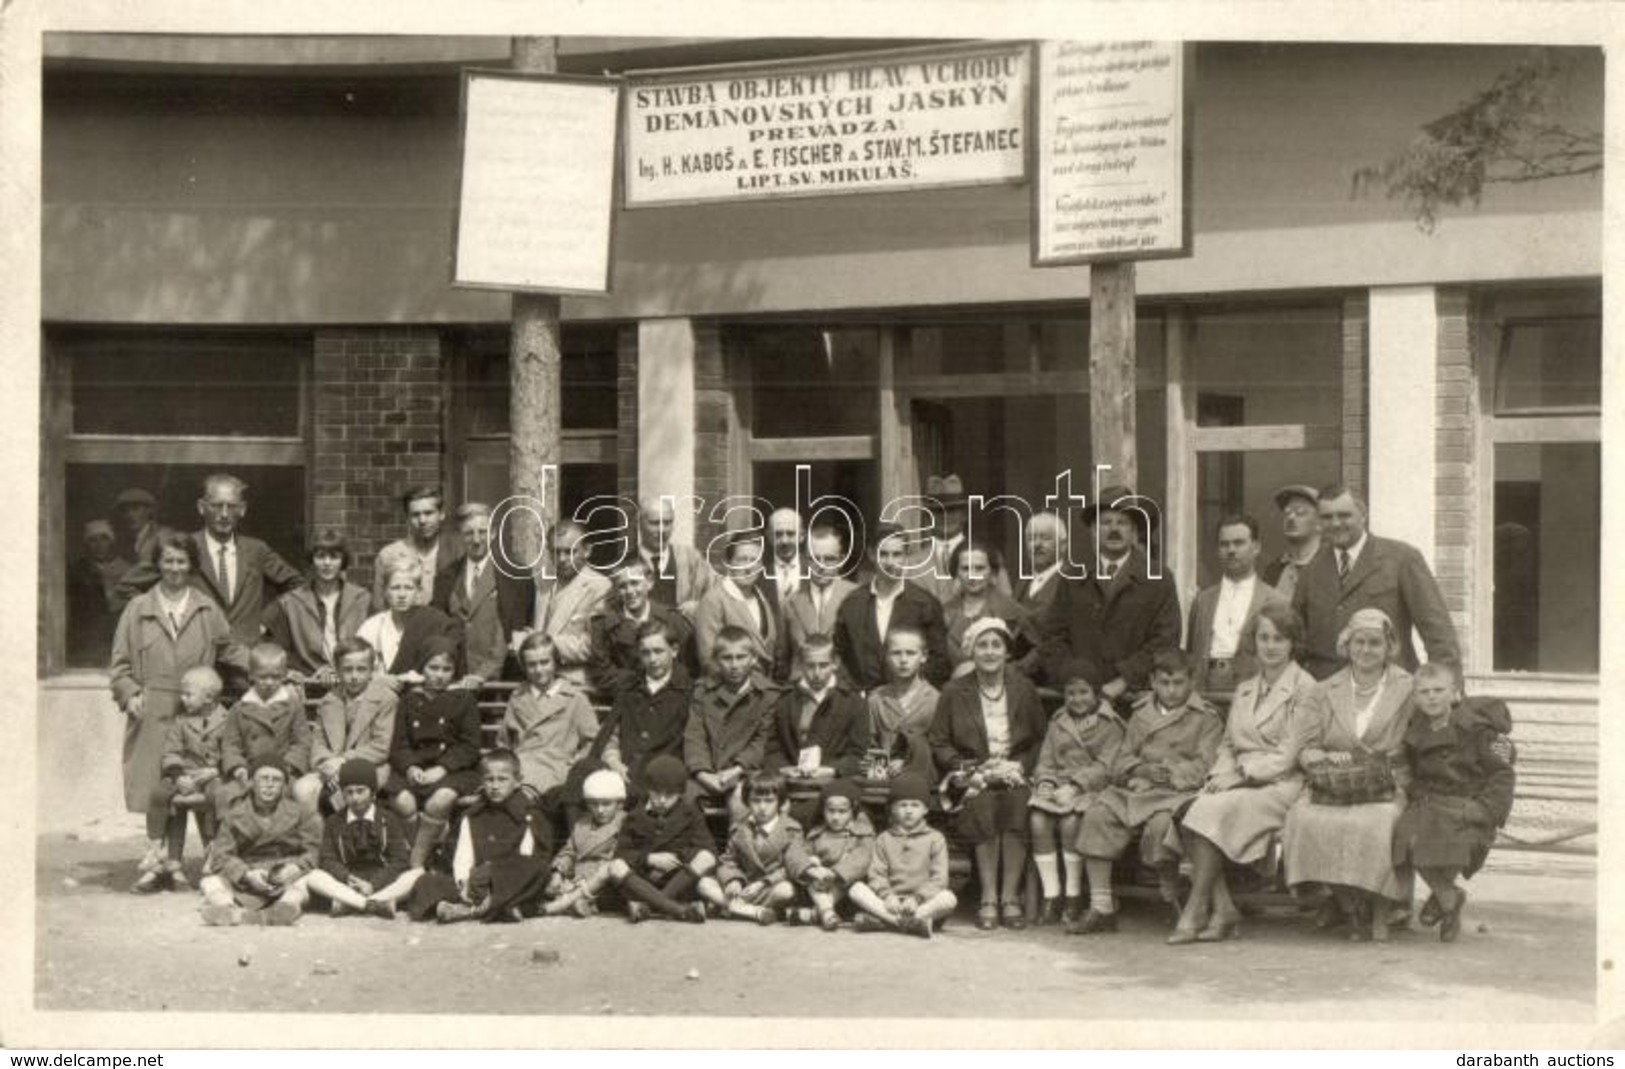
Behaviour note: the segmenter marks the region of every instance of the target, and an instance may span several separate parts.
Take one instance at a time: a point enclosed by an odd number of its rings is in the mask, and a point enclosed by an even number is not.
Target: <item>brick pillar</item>
[[[405,533],[398,495],[413,484],[444,484],[442,417],[443,391],[440,336],[432,328],[327,328],[316,332],[314,343],[314,463],[311,479],[313,506],[311,530],[335,526],[346,535],[353,553],[350,581],[371,589],[372,562],[379,548]]]
[[[1469,295],[1462,289],[1441,289],[1436,296],[1438,322],[1435,453],[1435,573],[1460,638],[1466,671],[1482,670],[1487,664],[1478,664],[1476,644],[1471,641],[1473,600],[1470,585],[1475,549],[1475,518],[1478,466],[1475,452],[1476,378],[1474,373]]]
[[[1341,481],[1363,497],[1366,491],[1367,379],[1366,363],[1368,346],[1369,306],[1364,294],[1346,298],[1343,305],[1342,358],[1342,402]]]

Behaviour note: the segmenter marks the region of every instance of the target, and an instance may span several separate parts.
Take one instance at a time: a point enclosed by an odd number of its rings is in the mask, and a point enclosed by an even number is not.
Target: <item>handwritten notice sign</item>
[[[453,281],[456,286],[559,293],[601,293],[608,292],[619,85],[605,80],[490,71],[465,71],[463,149]]]
[[[713,69],[701,75],[656,75],[632,80],[628,86],[624,172],[627,207],[751,198],[870,192],[940,186],[1019,182],[1025,175],[1030,49],[1023,44],[888,52],[789,64],[755,64]]]
[[[1035,146],[1033,264],[1047,266],[1110,260],[1134,260],[1189,255],[1186,194],[1185,46],[1175,41],[1095,41],[1040,41],[1036,60],[1034,120]]]

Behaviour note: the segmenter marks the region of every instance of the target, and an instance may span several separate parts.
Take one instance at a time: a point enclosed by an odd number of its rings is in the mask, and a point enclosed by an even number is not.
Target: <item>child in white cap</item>
[[[619,774],[602,768],[586,776],[582,790],[586,812],[575,821],[567,840],[555,856],[547,888],[548,900],[543,908],[544,915],[555,916],[569,911],[585,919],[596,913],[595,897],[608,881],[610,864],[615,859],[619,835],[624,818],[625,784]]]

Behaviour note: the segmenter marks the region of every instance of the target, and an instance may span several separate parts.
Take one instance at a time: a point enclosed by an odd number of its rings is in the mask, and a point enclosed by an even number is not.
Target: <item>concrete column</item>
[[[1375,534],[1401,539],[1417,547],[1435,568],[1436,523],[1435,464],[1437,413],[1438,316],[1435,290],[1432,286],[1379,287],[1370,290],[1368,424],[1370,527]]]
[[[695,454],[696,432],[695,390],[696,336],[693,322],[684,318],[643,320],[638,323],[637,367],[638,435],[637,474],[639,495],[669,494],[681,497],[695,493]],[[689,508],[677,508],[674,541],[692,544],[695,538],[695,519]]]

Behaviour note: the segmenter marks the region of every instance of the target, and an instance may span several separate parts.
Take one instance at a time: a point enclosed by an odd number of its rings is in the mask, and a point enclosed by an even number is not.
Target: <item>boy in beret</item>
[[[948,848],[944,835],[926,824],[929,789],[924,778],[908,772],[890,782],[890,827],[877,836],[865,881],[850,887],[850,899],[861,911],[853,924],[860,932],[889,928],[931,939],[936,921],[947,917],[957,905],[957,898],[948,887]]]
[[[259,750],[247,764],[248,790],[226,802],[218,833],[211,844],[200,889],[204,897],[203,920],[207,925],[236,925],[242,923],[292,926],[299,918],[307,897],[304,878],[317,864],[322,831],[320,819],[286,794],[287,775],[279,755],[274,750]]]
[[[683,798],[689,776],[683,763],[673,756],[661,755],[650,760],[645,770],[646,800],[626,817],[619,840],[617,854],[609,869],[609,878],[627,901],[628,921],[638,923],[648,918],[652,912],[673,920],[703,923],[706,915],[700,903],[692,901],[699,880],[714,870],[717,863],[714,840],[697,805]]]
[[[792,910],[790,917],[796,923],[817,923],[827,931],[834,931],[839,925],[838,907],[848,898],[849,889],[866,877],[871,861],[875,834],[869,818],[859,807],[861,795],[856,783],[845,779],[836,779],[823,784],[820,795],[822,821],[789,849],[786,858],[786,871],[812,906]]]
[[[554,858],[548,888],[549,900],[543,908],[544,915],[559,915],[568,911],[586,919],[596,913],[595,898],[609,880],[609,871],[616,855],[619,834],[626,815],[623,806],[626,796],[625,782],[620,775],[607,769],[599,769],[586,776],[581,787],[585,813],[574,821],[569,836]]]
[[[360,913],[387,919],[394,917],[395,903],[409,893],[423,871],[409,868],[410,834],[395,813],[376,803],[378,767],[364,758],[350,758],[339,767],[336,778],[345,806],[326,820],[319,857],[319,867],[306,878],[306,888],[330,900],[332,916]]]

